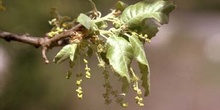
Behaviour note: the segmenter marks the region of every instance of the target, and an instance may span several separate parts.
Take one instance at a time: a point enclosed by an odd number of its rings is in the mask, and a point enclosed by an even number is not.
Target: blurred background
[[[129,103],[127,110],[141,109],[144,110],[219,110],[220,106],[220,16],[220,0],[173,0],[177,7],[170,15],[170,21],[168,25],[163,25],[160,29],[159,33],[153,38],[151,43],[145,45],[146,52],[151,68],[151,94],[144,99],[145,106],[141,108],[136,105],[134,99],[135,95],[131,89],[126,99]],[[95,58],[89,60],[89,64],[92,69],[92,78],[88,80],[83,80],[84,99],[78,100],[76,95],[75,76],[68,80],[65,78],[68,64],[57,65],[52,63],[46,65],[41,57],[40,49],[36,49],[32,46],[16,42],[6,42],[0,38],[0,110],[90,110],[103,110],[122,109],[120,105],[114,102],[109,105],[105,105],[103,96],[104,90],[102,86],[104,82],[102,74],[102,69],[97,68]],[[80,12],[88,12],[91,8],[90,3],[86,0],[48,0],[44,1],[36,0],[4,0],[3,2],[7,10],[0,13],[0,29],[2,30],[20,34],[28,33],[35,36],[42,36],[51,29],[47,21],[51,19],[50,8],[56,7],[61,14],[73,17],[77,16]],[[94,0],[99,10],[105,14],[109,13],[109,8],[113,7],[117,0]],[[51,50],[48,54],[51,61],[59,48]],[[121,0],[129,4],[137,2],[139,0]],[[119,85],[121,83],[113,80],[112,85]],[[73,72],[78,73],[77,69]]]

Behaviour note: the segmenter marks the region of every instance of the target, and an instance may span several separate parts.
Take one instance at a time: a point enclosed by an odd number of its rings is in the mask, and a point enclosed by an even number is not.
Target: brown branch
[[[14,34],[9,32],[5,32],[0,30],[0,38],[4,39],[9,42],[12,41],[16,41],[32,45],[36,47],[37,47],[41,46],[37,43],[40,41],[37,41],[41,39],[40,38],[34,37],[27,34],[21,35]]]
[[[63,32],[51,38],[45,37],[37,37],[29,35],[30,34],[18,35],[13,33],[2,31],[0,29],[0,38],[3,39],[4,39],[9,42],[11,41],[15,41],[25,43],[31,45],[32,45],[38,48],[39,47],[41,47],[42,51],[42,57],[44,58],[45,62],[45,63],[49,63],[49,61],[46,55],[46,51],[47,53],[48,49],[50,49],[57,46],[62,46],[66,44],[67,43],[65,38],[66,38],[72,35],[73,32],[79,30],[81,26],[83,25],[79,24],[75,26],[69,30]]]

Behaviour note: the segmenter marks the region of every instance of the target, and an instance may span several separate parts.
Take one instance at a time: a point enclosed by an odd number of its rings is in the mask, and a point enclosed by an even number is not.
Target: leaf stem
[[[119,20],[117,19],[116,19],[114,14],[115,12],[115,10],[112,10],[112,12],[108,14],[103,17],[98,18],[93,21],[97,22],[106,21],[115,22]]]
[[[114,34],[110,31],[106,30],[100,30],[98,31],[102,34]]]
[[[102,57],[101,59],[99,55],[96,51],[96,56],[98,60],[99,63],[98,66],[101,67],[105,68],[105,64],[103,60],[102,61]]]
[[[124,33],[125,36],[130,37],[132,36],[127,33]]]
[[[99,35],[106,39],[108,39],[108,37],[103,34],[101,34]]]
[[[101,17],[101,13],[97,10],[95,3],[91,0],[88,1],[91,3],[93,10],[93,11],[96,17],[97,16],[99,19]]]
[[[130,67],[130,71],[133,77],[133,81],[135,82],[139,81],[139,79],[136,75],[132,67]]]

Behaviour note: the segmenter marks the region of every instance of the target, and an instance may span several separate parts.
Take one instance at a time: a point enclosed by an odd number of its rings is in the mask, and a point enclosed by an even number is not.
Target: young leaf
[[[129,6],[127,4],[121,1],[118,1],[115,6],[116,10],[124,11],[124,9],[125,9]]]
[[[78,16],[77,21],[78,22],[84,26],[88,31],[89,29],[91,33],[96,32],[99,30],[97,25],[96,24],[91,18],[86,15],[82,13]]]
[[[91,18],[86,15],[82,13],[78,16],[77,21],[78,22],[84,26],[85,28],[89,30],[91,27],[92,22]]]
[[[129,26],[127,27],[135,27],[141,24],[141,22],[145,19],[149,18],[153,18],[157,20],[160,24],[164,24],[168,23],[168,16],[171,11],[175,8],[175,6],[172,2],[168,1],[162,1],[164,0],[155,1],[146,0],[139,2],[136,4],[130,6],[125,9],[122,14],[120,18],[120,20],[125,24]]]
[[[97,22],[95,23],[99,29],[104,29],[108,27],[108,26],[107,22],[103,21],[99,21],[101,22]]]
[[[68,59],[69,57],[70,59],[73,63],[74,59],[75,53],[77,46],[77,44],[67,44],[69,45],[64,46],[57,54],[54,59],[53,62],[59,64]]]
[[[131,61],[133,54],[132,47],[130,43],[125,39],[122,37],[114,36],[112,36],[107,39],[106,47],[107,49],[107,54],[106,56],[109,60],[110,65],[111,65],[116,72],[122,77],[126,77],[127,81],[130,82],[130,78],[128,69],[128,65],[132,62]]]

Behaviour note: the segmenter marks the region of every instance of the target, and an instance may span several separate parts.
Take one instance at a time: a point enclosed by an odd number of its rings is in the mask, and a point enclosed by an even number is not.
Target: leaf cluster
[[[144,95],[147,96],[150,90],[150,70],[148,62],[145,53],[144,46],[145,42],[149,42],[156,34],[160,26],[168,23],[169,13],[174,10],[175,6],[172,2],[162,0],[156,1],[144,0],[132,5],[128,5],[120,1],[117,2],[114,9],[112,9],[110,13],[102,17],[102,13],[97,10],[93,2],[91,1],[93,8],[94,9],[86,14],[81,13],[78,17],[70,22],[70,20],[68,17],[64,17],[56,13],[55,12],[55,17],[50,23],[53,27],[51,31],[49,36],[53,37],[55,35],[63,32],[67,29],[73,24],[80,24],[84,27],[77,31],[73,32],[71,36],[69,36],[69,43],[60,50],[55,57],[54,60],[55,63],[59,64],[65,61],[65,60],[69,60],[70,64],[70,69],[72,69],[77,59],[83,58],[83,59],[91,57],[92,55],[96,55],[99,63],[98,66],[102,68],[105,72],[107,67],[121,79],[123,85],[122,88],[122,92],[126,94],[131,84],[133,84],[133,88],[137,93],[136,99],[138,99],[137,103],[141,106],[143,106],[143,102],[139,102],[143,99],[138,97],[142,95],[141,89],[138,86],[140,82],[142,82],[142,86],[145,90]],[[138,62],[139,70],[140,74],[135,73],[130,64],[134,61]],[[72,71],[69,70],[68,73]]]

